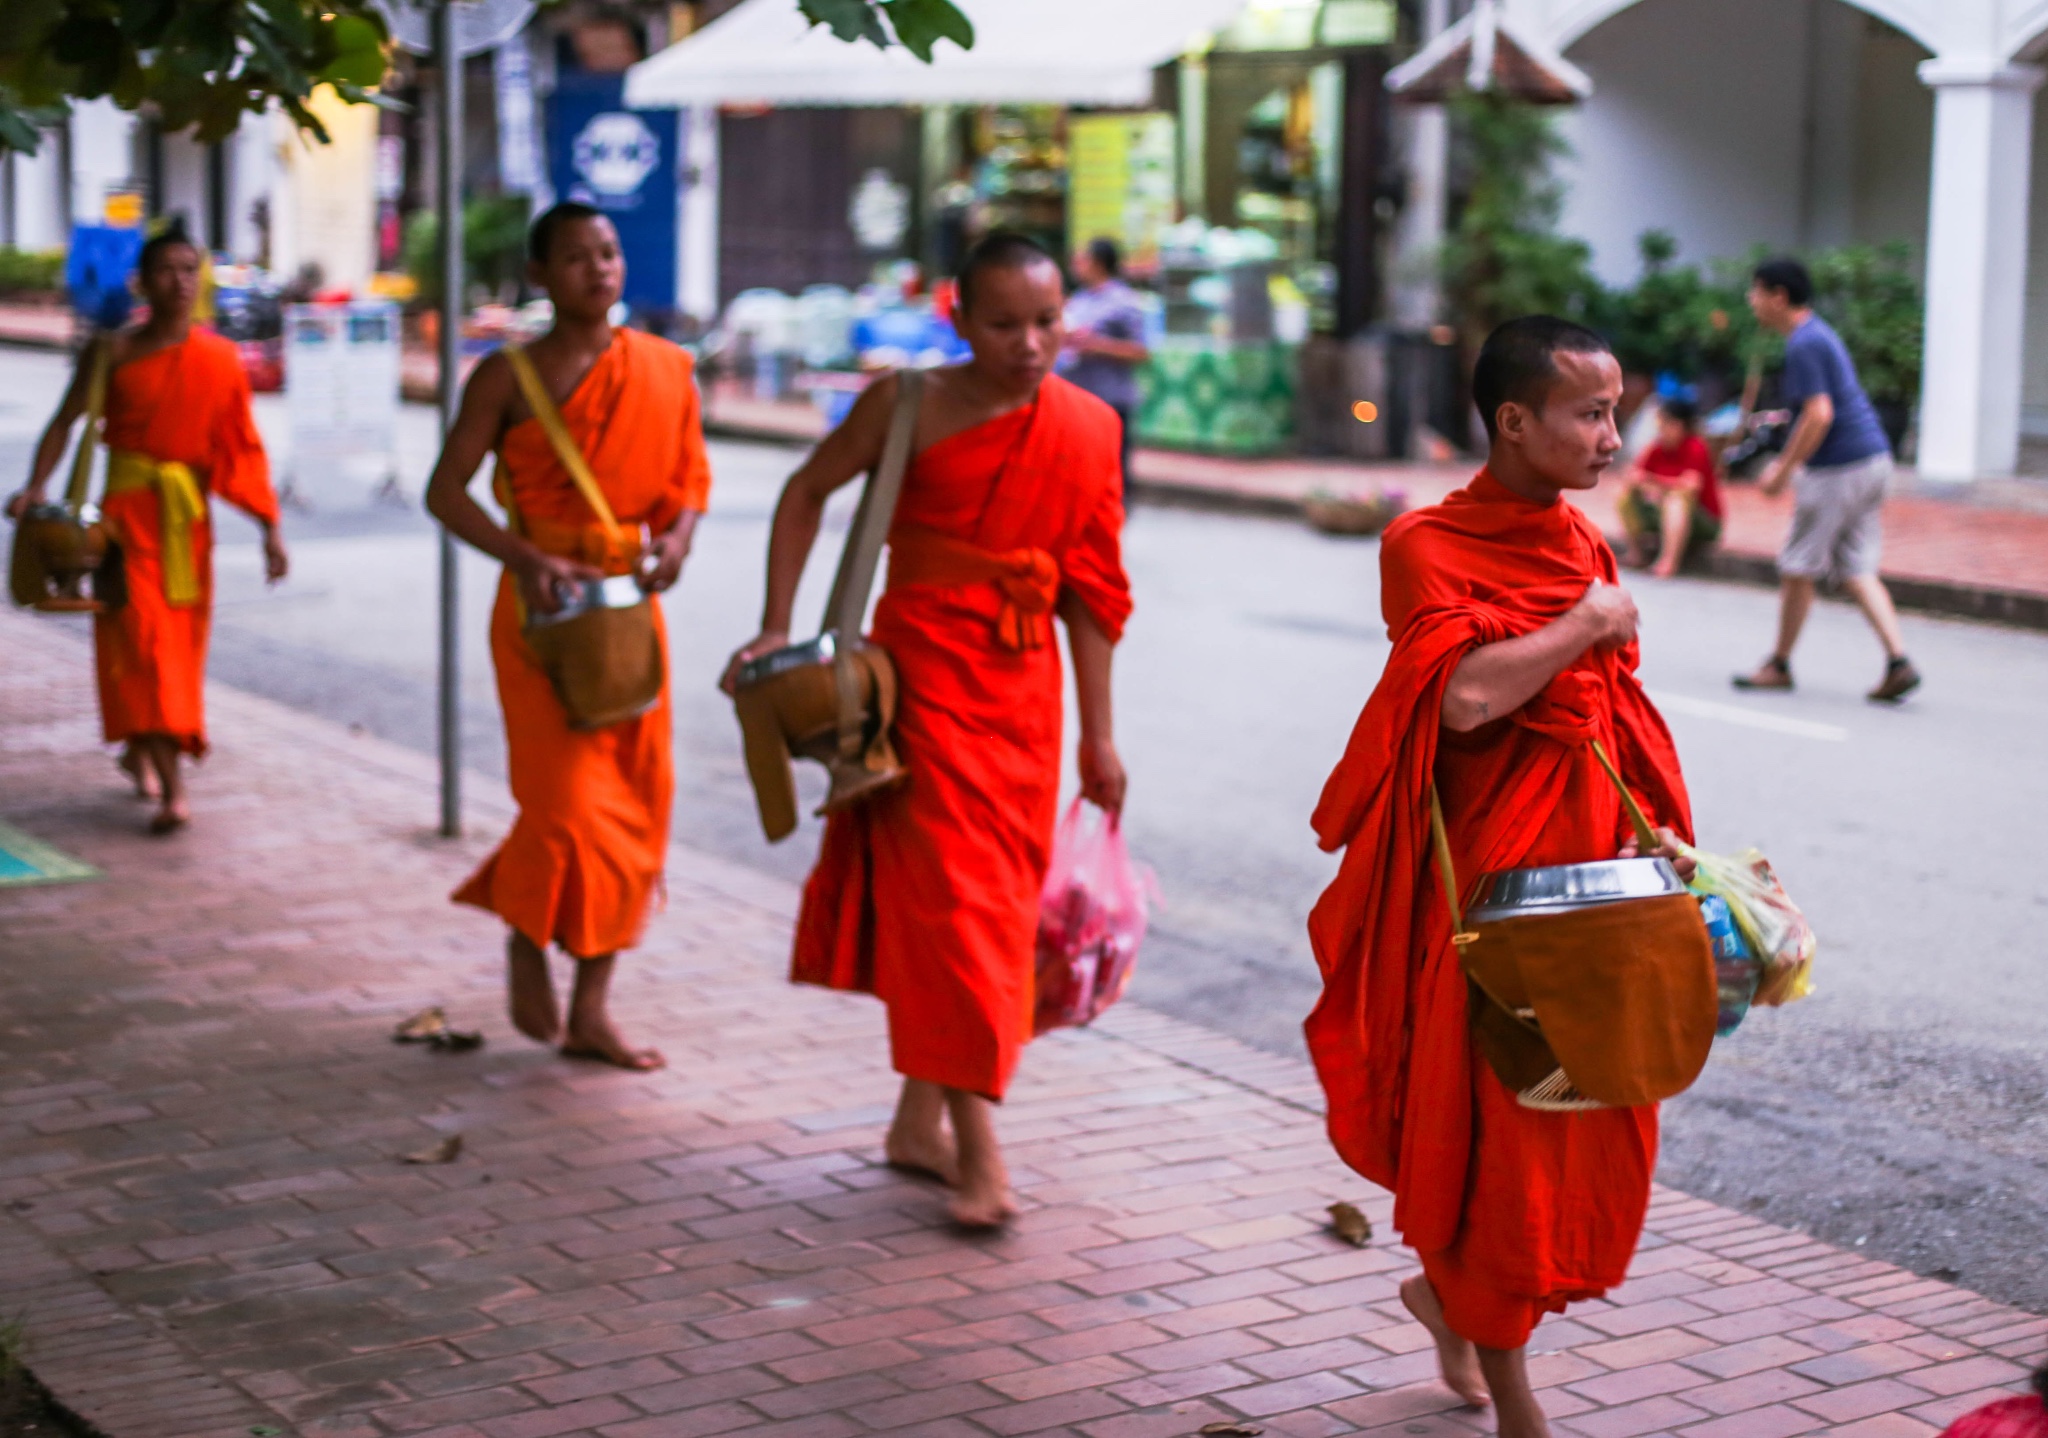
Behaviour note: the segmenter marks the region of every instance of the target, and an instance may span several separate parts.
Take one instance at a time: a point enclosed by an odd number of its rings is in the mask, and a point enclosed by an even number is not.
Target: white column
[[[681,208],[678,229],[679,258],[678,309],[708,324],[716,320],[719,309],[719,259],[720,111],[715,105],[694,105],[680,116],[684,137]]]
[[[2048,74],[2038,67],[1986,60],[1936,59],[1922,64],[1918,74],[1936,93],[1926,292],[1925,350],[1918,465],[1926,477],[1953,480],[2012,474],[2018,459],[2034,93]]]

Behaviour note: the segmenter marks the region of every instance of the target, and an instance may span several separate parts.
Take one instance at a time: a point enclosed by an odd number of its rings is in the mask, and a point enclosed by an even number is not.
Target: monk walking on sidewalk
[[[176,220],[141,249],[136,280],[149,312],[139,327],[97,339],[81,354],[76,377],[37,445],[28,485],[7,506],[12,518],[38,503],[80,417],[103,414],[104,429],[79,441],[87,449],[103,438],[109,455],[102,511],[109,540],[109,556],[96,576],[95,654],[104,739],[125,746],[120,761],[140,796],[159,800],[150,832],[172,834],[191,820],[180,757],[203,758],[208,748],[203,689],[213,595],[211,497],[226,500],[255,519],[262,530],[266,574],[272,584],[285,577],[289,563],[279,530],[280,509],[252,412],[249,387],[235,344],[193,323],[203,267],[201,253]]]
[[[1429,860],[1431,784],[1441,793],[1456,874],[1599,860],[1636,852],[1630,822],[1592,747],[1604,743],[1668,849],[1674,831],[1690,837],[1689,804],[1670,735],[1637,680],[1636,612],[1599,531],[1563,494],[1593,488],[1621,448],[1614,417],[1622,370],[1598,335],[1562,320],[1537,317],[1507,323],[1486,342],[1473,386],[1492,445],[1487,465],[1465,489],[1388,527],[1381,554],[1383,608],[1394,649],[1314,816],[1322,847],[1346,854],[1309,923],[1325,989],[1305,1031],[1328,1100],[1330,1137],[1347,1164],[1395,1195],[1394,1222],[1424,1270],[1401,1287],[1402,1302],[1435,1336],[1445,1383],[1474,1406],[1495,1403],[1504,1438],[1542,1438],[1550,1432],[1526,1374],[1525,1347],[1539,1319],[1623,1282],[1646,1215],[1659,1126],[1655,1106],[1557,1113],[1524,1107],[1477,1052],[1469,1028],[1467,982],[1452,943],[1450,911]]]
[[[1132,605],[1120,556],[1120,423],[1110,407],[1049,372],[1062,344],[1062,280],[1056,263],[1032,241],[998,234],[980,243],[962,264],[956,325],[974,352],[967,364],[930,371],[923,388],[911,461],[891,532],[889,578],[871,635],[893,658],[901,688],[894,736],[908,783],[830,818],[797,924],[793,979],[876,994],[886,1003],[894,1067],[906,1077],[885,1150],[892,1164],[933,1173],[957,1188],[950,1212],[964,1226],[997,1226],[1015,1210],[991,1118],[1033,1029],[1036,919],[1057,815],[1062,717],[1062,670],[1050,620],[1065,622],[1077,678],[1082,793],[1112,814],[1121,812],[1126,778],[1112,738],[1111,658]],[[795,592],[828,495],[879,462],[899,386],[893,377],[874,383],[786,486],[773,521],[763,633],[737,652],[727,686],[744,660],[787,644]]]
[[[613,1025],[607,998],[618,951],[638,943],[665,870],[673,783],[670,702],[666,676],[645,712],[593,729],[578,729],[522,629],[526,616],[556,614],[592,580],[631,573],[645,593],[656,596],[676,583],[708,499],[710,480],[690,357],[677,345],[609,323],[624,285],[624,263],[614,225],[594,208],[566,201],[540,216],[531,230],[529,276],[554,303],[554,325],[519,357],[593,479],[608,515],[586,495],[524,392],[511,355],[502,351],[478,365],[429,485],[427,507],[452,533],[505,565],[491,623],[491,648],[506,725],[511,788],[520,810],[509,836],[453,897],[499,915],[507,923],[511,1016],[520,1031],[565,1053],[644,1070],[663,1066],[659,1052],[630,1046]],[[486,454],[497,455],[495,490],[512,526],[499,525],[469,494],[468,485]],[[572,998],[563,1020],[545,953],[555,944],[576,962]],[[659,605],[652,603],[653,631],[666,648]]]

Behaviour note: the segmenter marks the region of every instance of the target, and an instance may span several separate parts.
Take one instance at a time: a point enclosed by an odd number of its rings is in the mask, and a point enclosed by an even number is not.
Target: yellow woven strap
[[[508,344],[504,350],[524,398],[543,429],[556,456],[600,521],[611,544],[618,545],[620,525],[586,461],[523,347]],[[510,482],[505,487],[509,506]]]
[[[1620,775],[1602,743],[1596,739],[1590,742],[1594,755],[1614,784],[1629,815],[1637,837],[1639,851],[1645,855],[1659,846],[1659,841],[1646,815]]]
[[[79,442],[67,491],[67,505],[75,514],[85,502],[89,488],[93,454],[99,440],[111,363],[112,340],[103,336],[95,341],[88,382],[85,427]]]
[[[1443,811],[1438,790],[1433,782],[1430,791],[1430,811],[1433,845],[1441,883],[1451,915],[1454,939],[1463,933],[1463,922],[1452,857]]]
[[[109,457],[106,493],[111,496],[152,487],[158,492],[162,525],[161,562],[166,600],[174,607],[190,607],[200,602],[201,590],[192,537],[193,526],[207,516],[206,496],[192,468],[180,462],[160,462],[137,452],[115,451]]]

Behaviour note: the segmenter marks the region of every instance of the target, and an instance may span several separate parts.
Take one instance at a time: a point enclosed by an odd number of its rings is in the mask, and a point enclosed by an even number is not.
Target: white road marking
[[[1662,692],[1654,692],[1649,696],[1660,709],[1673,713],[1821,741],[1846,742],[1851,732],[1838,725],[1777,715],[1741,706]]]

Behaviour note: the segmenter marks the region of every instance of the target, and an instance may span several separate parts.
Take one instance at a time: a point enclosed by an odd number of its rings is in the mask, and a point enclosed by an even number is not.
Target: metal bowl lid
[[[741,666],[736,681],[737,687],[751,687],[783,673],[811,665],[831,663],[836,656],[837,645],[835,633],[827,631],[814,639],[780,648],[758,656]]]
[[[604,609],[629,609],[648,601],[649,596],[632,573],[589,580],[572,586],[559,609],[549,614],[534,613],[529,616],[529,623],[536,626],[558,624],[592,611]]]
[[[1614,902],[1667,896],[1687,892],[1670,860],[1662,858],[1628,858],[1577,864],[1515,869],[1485,874],[1478,882],[1464,914],[1469,923],[1482,923],[1528,915],[1560,912]]]

